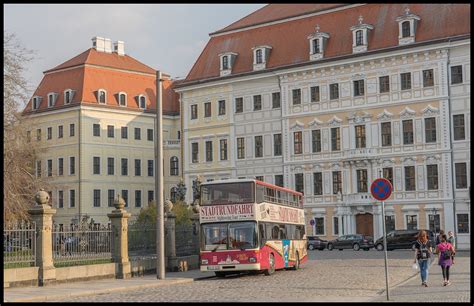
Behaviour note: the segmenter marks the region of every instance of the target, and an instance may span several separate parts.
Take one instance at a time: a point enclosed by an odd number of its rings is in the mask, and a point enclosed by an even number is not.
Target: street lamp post
[[[434,206],[431,210],[433,218],[433,224],[435,237],[436,239],[438,231],[437,228],[437,224],[436,220],[437,210]]]

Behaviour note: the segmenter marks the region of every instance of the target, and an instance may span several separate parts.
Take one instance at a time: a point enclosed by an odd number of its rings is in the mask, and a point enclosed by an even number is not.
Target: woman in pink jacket
[[[440,235],[440,243],[436,247],[435,251],[438,255],[438,264],[442,267],[443,279],[444,279],[443,286],[450,286],[449,275],[449,271],[450,267],[453,263],[452,262],[452,257],[455,253],[453,246],[448,242],[447,243],[447,238],[446,234]]]

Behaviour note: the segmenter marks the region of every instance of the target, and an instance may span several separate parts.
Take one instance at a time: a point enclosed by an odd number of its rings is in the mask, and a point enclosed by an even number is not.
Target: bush
[[[173,206],[172,211],[176,216],[176,225],[189,225],[192,223],[190,219],[192,215],[192,213],[189,207],[184,201],[177,201]],[[142,208],[136,222],[139,223],[155,224],[157,219],[157,209],[155,201],[151,201],[146,208]]]

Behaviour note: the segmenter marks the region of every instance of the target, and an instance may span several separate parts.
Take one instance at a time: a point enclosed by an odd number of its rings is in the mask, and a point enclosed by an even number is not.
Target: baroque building
[[[469,150],[470,146],[470,6],[462,4],[271,4],[210,35],[210,39],[186,78],[175,89],[180,95],[183,132],[183,175],[187,187],[200,175],[206,180],[237,178],[254,178],[303,192],[307,223],[307,233],[331,239],[348,234],[366,234],[378,239],[382,234],[381,203],[373,199],[370,193],[370,183],[380,176],[392,181],[393,193],[386,203],[386,230],[407,229],[455,230],[459,248],[470,248]],[[188,188],[187,200],[192,201],[192,193]]]
[[[105,224],[109,221],[107,215],[113,208],[114,199],[119,193],[125,200],[127,209],[134,217],[155,198],[154,132],[156,112],[156,71],[125,53],[124,42],[118,41],[113,44],[109,38],[93,37],[92,48],[45,72],[43,78],[23,112],[23,116],[31,122],[30,141],[40,143],[41,151],[36,162],[36,175],[47,176],[53,189],[49,190],[52,206],[57,209],[54,223],[68,225],[88,217],[92,222]],[[176,186],[180,178],[180,123],[178,97],[172,89],[173,82],[168,75],[162,74],[164,79],[162,83],[163,111],[164,199],[176,197]]]

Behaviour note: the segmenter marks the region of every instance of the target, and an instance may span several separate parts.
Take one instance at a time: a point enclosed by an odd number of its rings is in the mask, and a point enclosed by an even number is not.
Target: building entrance
[[[369,213],[365,213],[363,214],[357,214],[356,217],[356,233],[369,236],[374,237],[373,222],[373,215]]]

